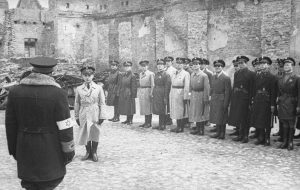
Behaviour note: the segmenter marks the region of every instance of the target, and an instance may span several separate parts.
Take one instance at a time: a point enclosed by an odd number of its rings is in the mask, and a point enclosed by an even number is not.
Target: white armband
[[[69,129],[67,128],[75,127],[77,125],[73,119],[72,118],[68,118],[68,119],[56,122],[59,129],[60,130]]]

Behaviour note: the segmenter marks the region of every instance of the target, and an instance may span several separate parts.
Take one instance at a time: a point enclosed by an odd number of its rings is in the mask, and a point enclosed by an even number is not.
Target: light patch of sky
[[[19,0],[7,0],[9,5],[9,8],[12,9],[12,8],[16,8],[17,5]],[[47,8],[48,8],[48,0],[38,0],[40,3],[42,7]]]

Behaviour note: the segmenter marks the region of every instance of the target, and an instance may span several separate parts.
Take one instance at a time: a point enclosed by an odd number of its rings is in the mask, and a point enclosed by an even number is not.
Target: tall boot
[[[212,138],[219,138],[219,137],[221,133],[221,129],[222,131],[221,127],[223,126],[219,125],[216,125],[216,134],[209,136]]]
[[[238,129],[238,136],[232,139],[234,141],[242,141],[243,139],[243,130],[242,126],[239,126]]]
[[[177,125],[176,128],[169,130],[172,132],[176,132],[176,134],[178,130],[179,131],[181,127],[181,119],[177,119],[176,121]]]
[[[89,141],[88,141],[86,146],[85,144],[86,150],[86,154],[80,159],[83,161],[87,160],[92,156],[91,151],[91,141]]]
[[[160,114],[161,121],[161,125],[160,130],[165,130],[166,128],[166,117],[163,113],[161,116]]]
[[[124,124],[127,124],[129,121],[129,117],[131,116],[127,115],[127,119],[123,122],[120,123]]]
[[[200,136],[204,136],[204,128],[205,122],[201,122],[200,127],[199,134]]]
[[[127,125],[131,125],[133,122],[133,115],[128,115],[129,120],[127,124]]]
[[[295,131],[294,128],[290,128],[289,130],[288,145],[287,149],[289,150],[293,150],[294,149],[293,140]]]
[[[184,127],[186,119],[185,121],[185,119],[181,119],[180,126],[178,130],[177,129],[177,133],[181,133],[184,132]]]
[[[278,148],[283,149],[287,148],[288,146],[288,142],[289,128],[284,127],[283,129],[282,127],[283,141],[279,146]]]
[[[166,121],[166,125],[172,125],[173,123],[171,117],[170,119],[170,114],[167,114],[165,119]]]
[[[270,138],[271,128],[267,128],[265,134],[265,146],[270,146]]]
[[[94,141],[92,141],[92,161],[97,162],[98,162],[98,158],[97,153],[98,142]]]
[[[221,128],[219,138],[217,139],[225,139],[226,128],[226,124],[222,125],[220,125]]]
[[[144,126],[145,128],[149,128],[153,125],[151,125],[152,121],[152,114],[144,116],[146,117],[146,124]]]
[[[145,122],[142,124],[138,126],[140,127],[145,127],[146,123],[147,125],[147,121],[148,119],[146,114],[144,117],[145,118]]]
[[[244,135],[243,133],[243,140],[240,142],[244,143],[248,143],[249,139],[248,141],[249,131],[249,126],[248,128],[247,124],[241,128],[243,128]]]
[[[114,108],[114,120],[113,118],[112,122],[119,122],[120,121],[119,117],[120,117],[118,105],[115,105]]]
[[[274,141],[280,142],[283,142],[283,132],[284,128],[283,130],[283,125],[281,121],[279,119],[279,129],[278,133],[272,135],[275,136],[279,136],[279,138]]]
[[[194,127],[190,133],[190,134],[194,135],[198,135],[200,131],[200,123],[198,122],[196,122],[196,126]]]

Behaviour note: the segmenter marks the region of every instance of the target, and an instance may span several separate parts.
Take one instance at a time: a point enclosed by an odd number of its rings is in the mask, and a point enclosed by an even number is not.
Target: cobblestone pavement
[[[118,189],[139,190],[144,189],[155,190],[166,189],[175,190],[179,189],[186,190],[234,189],[241,190],[270,189],[274,190],[291,189],[300,189],[300,151],[297,147],[295,151],[279,150],[275,148],[276,144],[272,141],[272,147],[255,146],[252,141],[247,144],[242,144],[231,141],[230,137],[226,136],[226,140],[222,141],[209,138],[207,134],[203,137],[190,135],[187,130],[182,134],[175,134],[168,131],[160,131],[149,129],[142,129],[137,127],[142,121],[142,117],[135,117],[133,126],[126,126],[119,123],[113,124],[107,121],[103,124],[98,154],[100,158],[98,164],[91,161],[82,162],[79,158],[85,154],[84,147],[76,147],[76,155],[74,161],[68,165],[67,174],[63,182],[57,189],[62,190],[97,190]],[[3,111],[0,115],[1,122],[0,135],[0,157],[1,161],[0,170],[0,189],[21,189],[16,175],[16,164],[12,157],[8,156],[5,133],[3,122]],[[155,115],[154,125],[158,119]],[[227,129],[227,133],[232,131]]]

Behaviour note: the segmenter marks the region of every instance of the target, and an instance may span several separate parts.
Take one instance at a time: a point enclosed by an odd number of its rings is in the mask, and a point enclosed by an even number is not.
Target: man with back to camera
[[[32,73],[28,76],[20,81],[20,85],[13,87],[10,91],[8,97],[8,103],[6,111],[6,118],[5,122],[9,154],[13,156],[17,163],[18,176],[21,180],[22,187],[29,190],[34,189],[54,189],[63,179],[66,172],[66,165],[71,162],[74,155],[73,127],[74,123],[70,116],[67,94],[60,87],[51,76],[54,67],[58,63],[55,59],[48,57],[35,57],[30,60],[30,63],[33,67]]]

